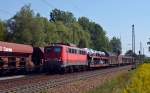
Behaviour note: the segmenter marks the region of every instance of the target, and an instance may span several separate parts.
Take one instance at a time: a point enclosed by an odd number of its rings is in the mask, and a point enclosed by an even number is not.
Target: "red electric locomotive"
[[[84,69],[88,66],[87,55],[85,50],[80,48],[75,47],[75,46],[60,44],[54,44],[49,46],[48,46],[44,48],[45,54],[45,58],[44,67],[48,72],[55,71],[63,72],[68,71],[72,72],[73,70],[77,70]]]

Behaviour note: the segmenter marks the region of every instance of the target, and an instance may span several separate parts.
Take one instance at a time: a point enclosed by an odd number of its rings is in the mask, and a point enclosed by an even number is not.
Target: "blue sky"
[[[31,4],[31,8],[36,12],[39,12],[41,15],[49,18],[49,13],[52,9],[57,8],[63,10],[72,12],[77,18],[83,16],[85,16],[89,18],[89,19],[98,23],[102,26],[107,33],[107,35],[110,39],[114,36],[119,37],[121,37],[122,42],[123,52],[124,52],[129,49],[131,49],[131,24],[135,24],[136,45],[136,51],[138,51],[140,47],[140,40],[145,50],[145,54],[150,55],[146,43],[150,37],[150,0],[2,0],[0,4],[0,19],[4,20],[8,19],[14,15],[17,11],[19,11],[22,6],[26,4]]]

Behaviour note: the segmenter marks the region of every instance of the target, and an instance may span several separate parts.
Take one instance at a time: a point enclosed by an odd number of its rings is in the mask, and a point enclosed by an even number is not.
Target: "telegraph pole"
[[[142,42],[140,40],[140,45],[139,56],[139,60],[140,60],[139,64],[142,63]]]
[[[133,51],[132,58],[132,63],[134,63],[134,59],[135,49],[135,34],[134,23],[132,26],[132,53]]]
[[[148,47],[148,51],[150,52],[150,37],[149,40],[147,43]]]
[[[142,55],[142,42],[140,40],[140,52]]]
[[[135,34],[134,23],[132,26],[132,50],[134,54],[135,52]]]

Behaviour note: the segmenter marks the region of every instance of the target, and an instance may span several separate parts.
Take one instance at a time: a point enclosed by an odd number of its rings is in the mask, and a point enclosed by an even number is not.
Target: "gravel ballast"
[[[105,82],[114,78],[123,73],[127,73],[128,71],[128,69],[124,70],[126,69],[122,70],[106,74],[97,76],[90,78],[85,79],[70,83],[66,84],[62,86],[54,87],[56,88],[49,89],[48,93],[86,93],[92,89],[93,89],[101,85]]]

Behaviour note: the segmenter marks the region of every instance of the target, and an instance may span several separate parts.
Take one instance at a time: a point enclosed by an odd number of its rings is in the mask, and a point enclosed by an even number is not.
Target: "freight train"
[[[62,44],[56,43],[58,44],[53,44],[49,46],[44,47],[44,58],[45,60],[43,64],[44,64],[44,69],[48,72],[58,71],[60,73],[69,72],[73,72],[75,70],[79,70],[77,71],[84,70],[98,68],[111,66],[122,65],[127,65],[132,64],[132,57],[128,57],[121,55],[117,56],[113,55],[111,55],[108,53],[100,51],[92,50],[94,49],[83,48],[79,48],[73,45],[67,44]]]
[[[39,72],[55,72],[55,71],[60,73],[77,71],[103,67],[117,65],[121,65],[132,64],[132,57],[128,57],[121,55],[120,56],[110,55],[108,53],[94,50],[86,48],[79,48],[74,45],[68,44],[63,44],[59,43],[51,44],[48,46],[43,47],[45,48],[35,47],[34,47],[30,45],[19,44],[13,43],[4,42],[0,41],[0,74],[11,73],[20,73]]]

